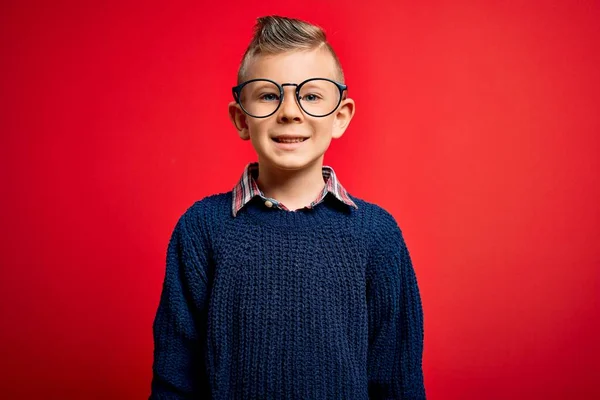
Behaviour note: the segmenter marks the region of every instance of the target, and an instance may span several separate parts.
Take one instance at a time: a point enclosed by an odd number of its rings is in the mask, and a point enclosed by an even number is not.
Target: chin
[[[299,157],[296,159],[288,158],[290,159],[279,159],[276,161],[277,165],[281,166],[282,169],[297,170],[310,168],[314,166],[319,163],[319,160],[323,160],[322,156],[320,157],[309,157],[303,156],[305,157]]]

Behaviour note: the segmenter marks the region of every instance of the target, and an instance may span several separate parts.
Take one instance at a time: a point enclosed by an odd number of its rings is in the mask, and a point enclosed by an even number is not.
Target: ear
[[[228,105],[229,116],[237,131],[241,139],[245,140],[249,140],[249,133],[248,126],[246,118],[246,114],[242,111],[239,105],[235,101],[231,101]]]
[[[349,124],[352,119],[355,112],[355,104],[353,100],[349,98],[345,98],[340,104],[336,112],[333,114],[334,118],[333,124],[332,137],[337,139],[342,136]]]

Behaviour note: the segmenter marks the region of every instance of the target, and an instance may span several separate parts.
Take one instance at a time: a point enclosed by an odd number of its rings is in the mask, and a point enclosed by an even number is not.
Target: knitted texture
[[[425,399],[422,368],[423,338],[423,312],[415,273],[401,231],[392,215],[379,206],[350,195],[358,208],[348,206],[329,194],[316,208],[290,211],[267,207],[259,196],[255,197],[234,218],[231,214],[232,191],[208,196],[192,205],[177,222],[168,246],[164,282],[153,326],[154,357],[150,399]]]

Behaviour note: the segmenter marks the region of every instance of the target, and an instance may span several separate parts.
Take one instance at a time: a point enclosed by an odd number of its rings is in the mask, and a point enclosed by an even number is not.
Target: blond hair
[[[344,83],[344,76],[340,61],[337,56],[332,47],[328,42],[324,30],[320,27],[302,20],[273,15],[256,18],[258,19],[254,27],[254,35],[250,43],[243,56],[238,73],[238,84],[242,82],[245,78],[249,64],[254,56],[261,55],[275,55],[292,51],[305,51],[324,48],[331,54],[334,59],[337,75],[337,79],[340,83]]]

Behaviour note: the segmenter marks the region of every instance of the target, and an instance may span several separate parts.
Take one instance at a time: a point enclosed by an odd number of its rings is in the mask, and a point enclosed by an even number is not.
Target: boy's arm
[[[383,223],[374,227],[367,280],[367,297],[369,318],[369,342],[367,366],[370,399],[426,399],[422,370],[423,336],[423,311],[416,277],[409,254],[400,229],[392,215],[387,213]]]
[[[209,257],[207,240],[200,230],[199,222],[187,212],[179,220],[173,232],[168,246],[166,262],[166,270],[160,299],[153,325],[154,349],[153,371],[150,400],[175,399],[210,398],[208,381],[204,363],[203,343],[206,332],[205,311],[207,288],[206,269]]]

